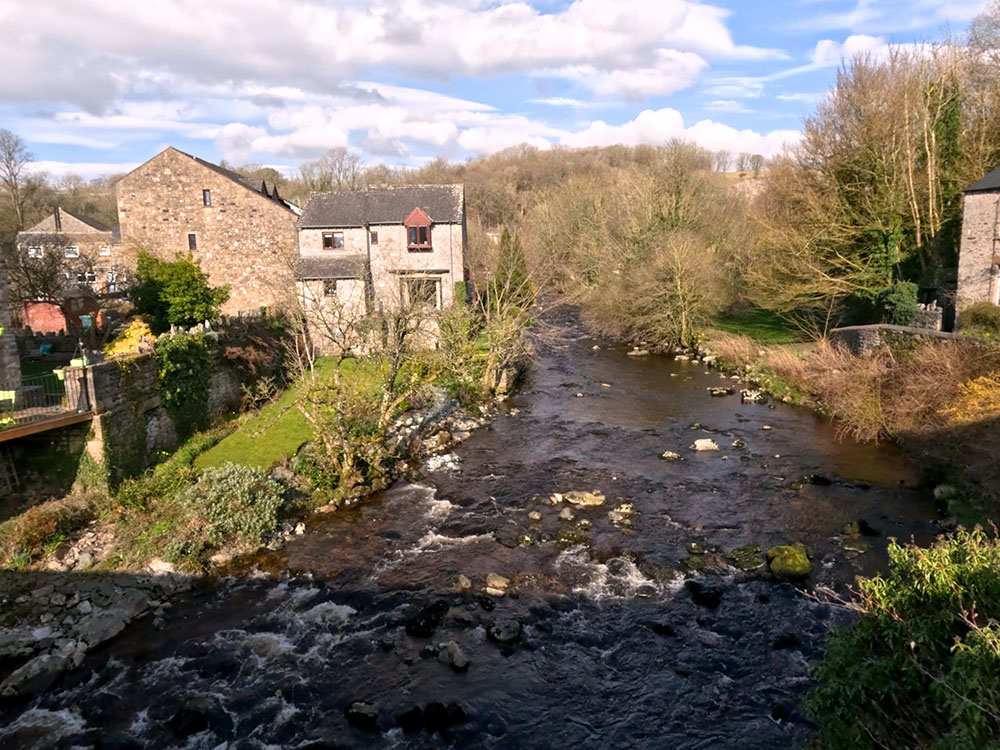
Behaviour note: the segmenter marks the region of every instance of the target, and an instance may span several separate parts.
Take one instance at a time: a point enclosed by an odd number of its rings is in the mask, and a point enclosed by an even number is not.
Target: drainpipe
[[[370,224],[366,221],[364,225],[366,236],[366,258],[364,271],[365,297],[365,311],[366,315],[370,314],[372,310],[374,299],[373,279],[371,269],[371,235]]]

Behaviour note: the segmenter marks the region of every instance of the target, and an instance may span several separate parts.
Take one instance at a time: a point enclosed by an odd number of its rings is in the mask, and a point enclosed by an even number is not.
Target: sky
[[[170,145],[208,160],[269,165],[289,173],[333,147],[345,147],[366,163],[418,166],[439,157],[459,162],[525,143],[541,148],[651,143],[684,137],[709,149],[774,155],[797,138],[803,123],[833,82],[842,59],[861,52],[883,55],[890,46],[960,36],[988,0],[720,0],[711,3],[686,0],[369,0],[0,0],[0,126],[21,135],[38,162],[33,167],[56,176],[72,172],[88,178],[127,171]]]

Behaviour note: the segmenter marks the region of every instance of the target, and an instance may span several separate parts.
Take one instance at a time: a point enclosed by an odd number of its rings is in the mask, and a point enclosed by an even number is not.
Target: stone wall
[[[195,247],[193,254],[209,277],[212,286],[229,285],[231,296],[221,311],[232,315],[265,307],[284,307],[294,293],[294,265],[297,254],[296,214],[284,205],[172,148],[168,149],[119,180],[116,189],[123,247],[134,252],[141,248],[167,261],[189,252],[189,235],[193,235]],[[210,190],[210,205],[205,205],[203,190]]]
[[[936,301],[925,304],[919,304],[916,315],[912,323],[912,327],[937,331],[943,330],[943,316],[944,312],[943,308],[938,305]]]
[[[886,324],[854,326],[833,329],[827,336],[832,342],[843,344],[855,355],[862,356],[883,345],[890,345],[897,342],[916,342],[922,340],[958,339],[969,341],[970,339],[959,334],[909,326],[902,326]]]
[[[153,353],[113,359],[87,367],[91,402],[94,406],[94,438],[87,448],[94,458],[104,463],[113,486],[153,465],[161,452],[169,452],[177,447],[178,437],[173,424],[157,393],[158,363]],[[208,395],[210,416],[215,416],[239,407],[242,397],[242,390],[238,378],[224,366],[217,365],[213,374]]]
[[[998,227],[1000,192],[977,192],[964,195],[963,215],[957,284],[957,309],[960,317],[961,310],[975,303],[985,301],[1000,303],[1000,275],[997,264],[1000,250],[997,246],[1000,235],[1000,227]]]
[[[0,385],[7,389],[11,386],[20,386],[21,379],[20,359],[13,329],[6,268],[1,256],[0,259],[0,326],[4,330],[0,334]]]

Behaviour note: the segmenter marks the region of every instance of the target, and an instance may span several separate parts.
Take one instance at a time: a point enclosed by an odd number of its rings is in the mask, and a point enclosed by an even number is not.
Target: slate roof
[[[115,233],[119,228],[112,228],[94,219],[72,213],[60,207],[55,207],[52,212],[34,226],[19,233],[20,234],[78,234],[77,227],[73,227],[73,220],[100,233]]]
[[[358,255],[354,256],[324,257],[302,257],[298,260],[296,277],[301,280],[318,279],[360,279],[364,277],[364,256]]]
[[[974,192],[983,192],[1000,191],[1000,167],[997,167],[986,175],[970,185],[963,191],[967,193]]]
[[[298,222],[299,228],[328,228],[357,227],[380,224],[402,224],[414,208],[419,208],[435,223],[462,223],[464,211],[464,186],[459,184],[446,185],[411,185],[371,188],[358,191],[326,192],[313,194],[309,199]]]

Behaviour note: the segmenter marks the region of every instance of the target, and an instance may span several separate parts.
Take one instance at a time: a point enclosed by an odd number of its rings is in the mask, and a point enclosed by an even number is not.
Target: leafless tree
[[[7,129],[0,129],[0,183],[4,186],[16,219],[16,231],[24,229],[24,219],[25,209],[23,191],[26,167],[33,161],[34,157],[20,137]]]
[[[332,149],[315,161],[305,163],[300,168],[300,175],[303,186],[308,193],[314,192],[340,190],[355,190],[361,188],[362,167],[360,159],[342,147]]]

